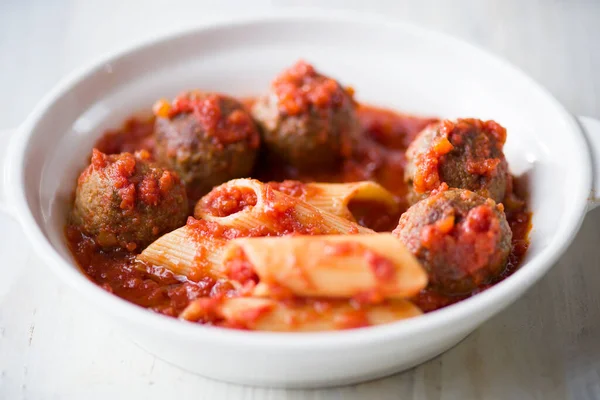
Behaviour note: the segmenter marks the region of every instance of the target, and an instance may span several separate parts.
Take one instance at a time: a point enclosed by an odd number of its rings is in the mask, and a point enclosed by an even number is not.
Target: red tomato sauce
[[[256,193],[252,190],[248,188],[226,187],[214,190],[202,198],[203,208],[210,212],[213,216],[224,217],[240,212],[248,207],[252,207],[256,205],[257,201]]]
[[[391,215],[380,205],[354,201],[349,207],[359,223],[379,231],[390,231],[396,227],[400,215],[409,206],[406,198],[408,187],[403,178],[406,162],[405,151],[417,134],[429,124],[439,120],[403,114],[388,110],[359,104],[358,113],[363,131],[362,139],[353,157],[344,161],[338,168],[302,174],[296,169],[277,160],[261,158],[251,176],[264,182],[292,180],[326,182],[351,182],[365,180],[375,180],[395,195],[400,207],[398,215]],[[130,254],[124,251],[103,251],[90,239],[73,227],[67,227],[67,237],[72,251],[79,264],[88,277],[106,290],[138,305],[169,316],[177,316],[192,300],[222,292],[217,281],[205,277],[197,282],[180,282],[168,271],[157,271],[156,267],[141,264]],[[531,214],[527,210],[525,201],[527,189],[523,183],[515,179],[513,192],[508,194],[504,202],[507,219],[513,232],[512,249],[506,269],[497,281],[483,285],[468,295],[454,296],[443,295],[429,289],[424,290],[412,301],[426,313],[464,299],[484,290],[513,273],[521,264],[529,244],[528,236],[531,226]],[[107,131],[95,146],[99,150],[108,154],[145,149],[152,153],[154,145],[153,135],[154,117],[129,119],[120,129]],[[188,226],[196,227],[199,235],[222,232],[225,238],[237,237],[239,232],[230,232],[213,224],[189,218]],[[303,188],[292,183],[286,184],[274,183],[270,186],[301,198]],[[253,202],[252,196],[241,192],[238,201],[230,205],[230,211],[242,209]],[[243,99],[245,106],[252,105],[252,99]],[[235,273],[246,274],[244,268],[239,267]],[[350,325],[363,325],[358,321]],[[309,101],[322,101],[318,98]],[[380,268],[376,262],[374,268]],[[247,276],[251,281],[254,276]]]

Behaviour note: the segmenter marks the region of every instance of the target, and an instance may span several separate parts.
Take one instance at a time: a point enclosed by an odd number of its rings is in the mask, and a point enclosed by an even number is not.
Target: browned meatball
[[[94,149],[90,165],[83,171],[78,180],[74,205],[70,220],[85,233],[93,237],[99,245],[105,248],[122,247],[131,251],[141,249],[165,233],[184,225],[186,220],[188,207],[185,187],[175,173],[164,169],[151,162],[149,152],[142,151],[135,154],[127,153],[108,155]]]
[[[249,176],[254,165],[260,141],[258,129],[247,111],[241,103],[234,99],[225,95],[193,91],[178,96],[171,104],[163,100],[157,103],[154,109],[156,116],[156,139],[155,156],[157,160],[175,170],[186,184],[189,199],[193,202],[217,185],[221,184],[231,179]]]
[[[494,121],[483,121],[476,119],[459,119],[455,121],[445,120],[427,127],[420,133],[407,150],[407,166],[405,170],[405,179],[413,190],[409,195],[409,202],[413,203],[425,197],[443,182],[452,188],[468,189],[498,202],[502,202],[509,182],[508,165],[502,149],[506,139],[506,130]]]
[[[300,61],[277,77],[272,83],[270,93],[258,99],[252,110],[253,116],[261,128],[263,140],[268,150],[293,166],[305,170],[332,166],[342,158],[350,155],[353,144],[360,132],[359,124],[356,113],[356,104],[353,99],[351,90],[344,89],[337,81],[319,73],[310,64]]]
[[[505,268],[511,249],[512,233],[503,211],[503,206],[470,191],[461,189],[442,190],[410,207],[401,217],[398,226],[393,232],[421,262],[428,273],[431,287],[445,294],[465,294],[499,276]]]

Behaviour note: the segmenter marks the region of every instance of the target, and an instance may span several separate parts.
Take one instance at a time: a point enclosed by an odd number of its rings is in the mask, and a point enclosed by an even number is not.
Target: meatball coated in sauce
[[[155,164],[150,161],[150,154],[146,151],[108,155],[94,149],[90,165],[83,171],[78,180],[73,211],[71,217],[72,223],[76,225],[86,234],[93,237],[102,248],[122,247],[130,251],[140,250],[165,233],[184,225],[187,217],[188,206],[185,187],[176,174]]]
[[[340,159],[351,155],[353,144],[360,133],[360,127],[356,112],[356,106],[350,89],[344,89],[337,81],[319,73],[310,64],[300,61],[280,74],[272,83],[270,93],[256,101],[252,110],[253,117],[260,125],[264,142],[269,151],[298,169],[307,170],[334,166]]]
[[[231,179],[249,176],[254,165],[260,142],[259,131],[250,115],[241,103],[234,99],[224,95],[194,91],[180,95],[171,103],[160,101],[154,106],[154,112],[157,117],[155,128],[156,141],[155,154],[157,161],[168,166],[177,172],[186,185],[190,199],[194,201],[211,190],[212,188]]]
[[[501,203],[511,181],[508,171],[508,165],[502,149],[506,139],[506,130],[494,121],[483,121],[476,119],[459,119],[455,121],[446,120],[431,125],[424,129],[411,144],[407,151],[407,165],[405,171],[405,179],[410,186],[409,202],[413,203],[425,197],[443,182],[452,188],[467,189]]]
[[[470,191],[459,189],[444,190],[444,184],[441,190],[409,208],[402,216],[397,227],[393,232],[421,262],[428,273],[431,288],[445,294],[466,294],[481,285],[491,282],[502,273],[505,268],[511,249],[512,233],[503,211],[503,206]]]

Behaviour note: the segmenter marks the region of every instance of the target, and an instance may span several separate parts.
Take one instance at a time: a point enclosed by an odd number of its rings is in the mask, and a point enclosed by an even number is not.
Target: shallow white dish
[[[593,160],[600,160],[600,122],[581,118],[582,126],[553,98],[525,75],[495,57],[454,39],[407,25],[359,16],[281,15],[199,28],[156,40],[102,60],[66,79],[47,95],[13,136],[0,165],[0,202],[7,212],[17,218],[35,250],[62,279],[110,317],[140,345],[168,362],[209,377],[243,384],[295,387],[312,387],[344,384],[380,377],[414,366],[447,350],[495,314],[514,301],[551,267],[576,234],[600,179],[600,166]],[[506,153],[513,173],[529,175],[533,221],[531,245],[523,265],[515,274],[485,292],[457,304],[415,319],[371,328],[329,333],[264,333],[227,330],[185,323],[152,313],[124,301],[94,285],[76,267],[64,241],[63,229],[72,188],[95,140],[106,128],[118,126],[130,113],[150,106],[154,100],[194,87],[245,96],[263,93],[274,75],[300,57],[306,59],[323,71],[356,88],[359,101],[419,114],[447,117],[474,117],[496,120],[509,129]]]

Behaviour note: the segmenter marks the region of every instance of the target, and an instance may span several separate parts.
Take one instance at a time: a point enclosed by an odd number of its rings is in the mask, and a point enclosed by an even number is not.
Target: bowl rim
[[[447,34],[381,15],[366,15],[358,12],[291,9],[266,14],[221,19],[160,34],[101,56],[70,73],[42,98],[11,139],[9,157],[5,166],[7,170],[7,197],[12,210],[35,250],[63,281],[75,289],[97,307],[110,314],[136,323],[154,331],[194,339],[248,348],[268,347],[300,352],[319,349],[328,350],[386,342],[407,336],[430,331],[468,318],[479,313],[485,314],[486,307],[501,299],[505,300],[504,306],[481,319],[481,323],[496,314],[511,303],[548,271],[573,240],[583,220],[587,207],[587,197],[592,184],[591,154],[580,126],[575,119],[548,91],[519,69],[498,56],[463,40]],[[350,23],[369,26],[382,25],[400,32],[404,31],[463,49],[518,77],[545,97],[560,113],[560,117],[571,126],[572,138],[578,148],[583,183],[577,192],[572,194],[576,206],[568,210],[567,222],[557,230],[551,243],[529,262],[527,268],[521,268],[509,277],[481,293],[452,305],[419,317],[388,324],[359,329],[315,333],[238,331],[191,323],[158,314],[128,302],[102,289],[64,259],[52,245],[35,219],[25,194],[25,151],[41,117],[54,102],[105,65],[127,56],[162,43],[174,41],[187,36],[237,27],[251,28],[267,22],[286,22]]]

